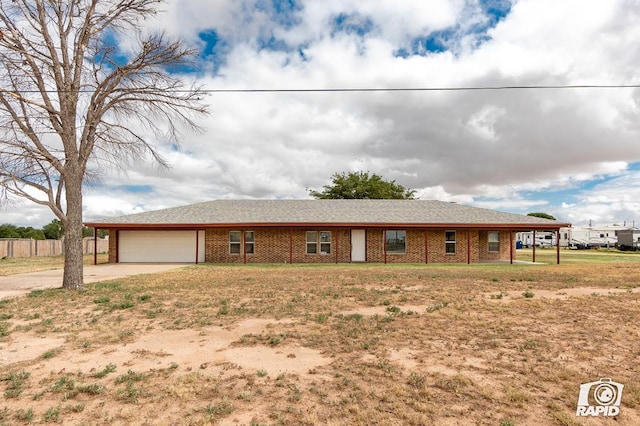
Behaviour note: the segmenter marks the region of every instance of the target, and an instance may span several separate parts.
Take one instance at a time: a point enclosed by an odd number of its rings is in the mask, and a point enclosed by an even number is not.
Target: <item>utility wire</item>
[[[634,84],[632,85],[544,85],[528,86],[524,85],[506,86],[474,86],[452,87],[434,87],[412,88],[336,88],[314,89],[207,89],[202,91],[209,93],[291,93],[302,92],[300,93],[315,92],[417,92],[440,91],[486,91],[509,90],[553,89],[610,89],[633,88],[640,88],[640,84]]]
[[[416,87],[394,88],[317,88],[305,89],[301,88],[285,89],[203,89],[197,91],[201,93],[321,93],[344,92],[436,92],[459,91],[490,91],[513,90],[554,90],[577,89],[613,89],[640,88],[640,84],[618,84],[616,85],[528,85],[494,86],[473,86],[451,87]],[[39,90],[11,90],[1,89],[0,93],[43,93]],[[95,91],[87,89],[76,91],[65,91],[49,90],[43,92],[47,93],[92,93]],[[166,93],[189,93],[194,92],[191,90],[165,90]]]

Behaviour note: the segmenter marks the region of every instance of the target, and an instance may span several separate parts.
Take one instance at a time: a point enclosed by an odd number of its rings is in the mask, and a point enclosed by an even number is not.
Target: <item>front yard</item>
[[[620,255],[616,258],[564,252],[562,265],[474,265],[192,266],[172,272],[88,285],[83,293],[52,290],[31,292],[30,296],[0,301],[0,424],[43,423],[86,424],[444,424],[491,424],[495,425],[594,424],[575,415],[580,384],[608,377],[625,384],[617,425],[640,425],[640,302],[639,256]]]

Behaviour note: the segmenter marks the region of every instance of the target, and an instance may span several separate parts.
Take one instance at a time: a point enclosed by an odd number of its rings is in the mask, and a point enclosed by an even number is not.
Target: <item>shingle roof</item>
[[[202,203],[100,220],[86,224],[92,226],[109,228],[138,226],[145,227],[158,226],[158,227],[198,225],[220,226],[225,225],[256,225],[289,226],[310,224],[375,226],[388,224],[425,225],[508,225],[512,226],[555,229],[569,225],[561,222],[541,218],[502,212],[446,202],[429,200],[217,200]]]

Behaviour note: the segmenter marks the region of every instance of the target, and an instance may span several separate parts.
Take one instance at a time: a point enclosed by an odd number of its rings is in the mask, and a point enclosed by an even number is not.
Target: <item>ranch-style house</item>
[[[527,231],[558,231],[571,225],[552,220],[467,206],[455,203],[429,200],[217,200],[202,203],[88,222],[86,226],[109,230],[109,263],[137,262],[218,263],[365,263],[456,263],[513,262],[515,258],[515,233]],[[560,262],[560,250],[558,245],[556,261]]]

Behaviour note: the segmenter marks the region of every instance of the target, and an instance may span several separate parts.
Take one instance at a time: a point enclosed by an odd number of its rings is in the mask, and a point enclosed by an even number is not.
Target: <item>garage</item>
[[[118,234],[118,261],[122,263],[196,263],[196,254],[199,262],[204,262],[205,254],[205,240],[204,231],[186,230],[172,231],[121,230]]]

